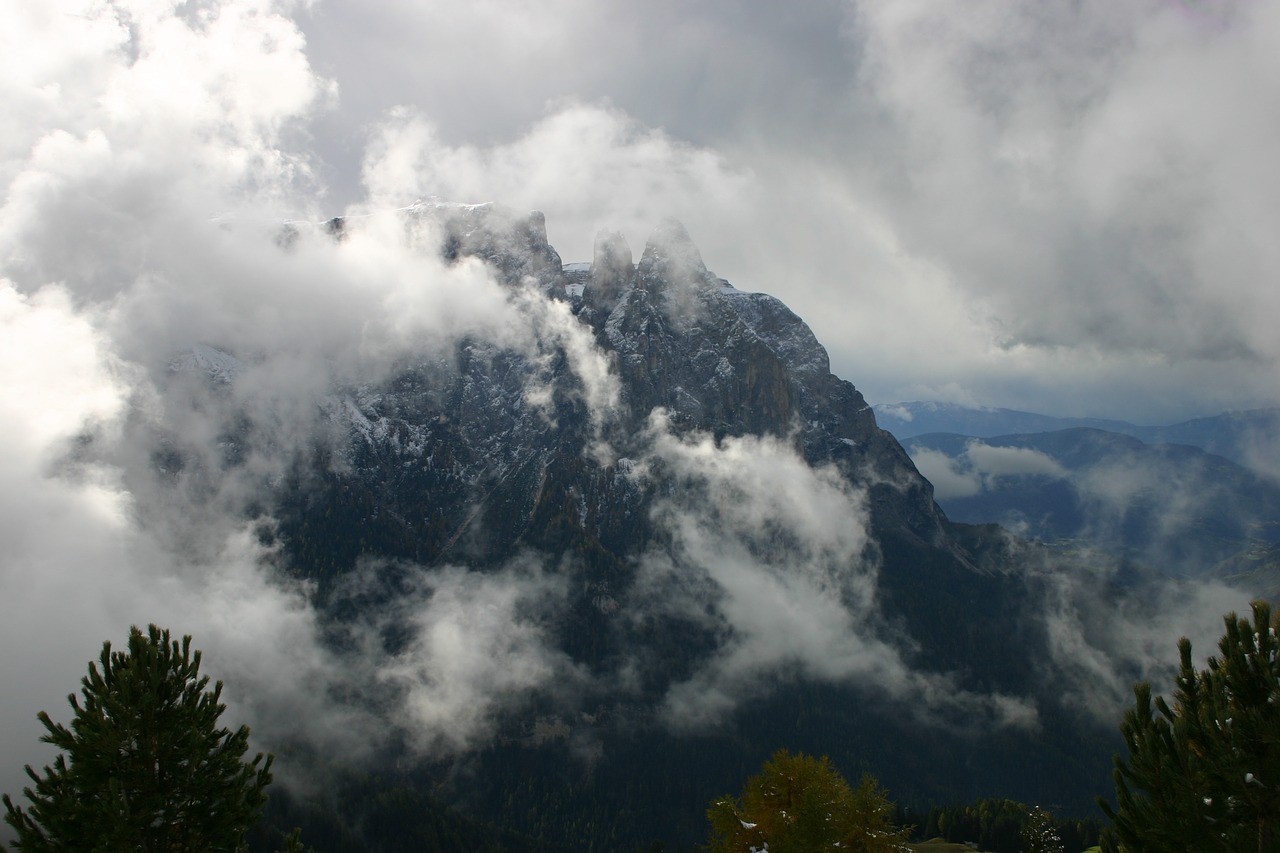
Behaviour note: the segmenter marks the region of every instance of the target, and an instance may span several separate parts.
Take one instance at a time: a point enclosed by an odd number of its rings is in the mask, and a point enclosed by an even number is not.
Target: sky
[[[1065,2],[702,2],[233,0],[54,0],[0,5],[0,589],[0,758],[8,769],[40,760],[34,711],[59,706],[105,638],[123,644],[128,625],[156,621],[196,635],[216,672],[234,673],[226,698],[266,736],[314,719],[313,740],[357,753],[381,725],[351,709],[320,707],[326,695],[380,684],[398,692],[426,750],[466,748],[508,698],[578,677],[524,613],[566,599],[544,567],[519,563],[482,578],[458,566],[431,576],[403,602],[413,654],[389,657],[375,649],[379,623],[353,626],[358,660],[339,659],[322,643],[306,589],[281,583],[247,509],[324,424],[315,404],[335,383],[384,377],[398,356],[477,335],[535,357],[539,340],[558,340],[602,411],[613,393],[604,360],[560,303],[510,297],[477,262],[449,266],[405,243],[401,208],[428,197],[544,211],[550,240],[566,261],[588,261],[599,229],[622,231],[638,258],[647,235],[666,215],[682,220],[709,268],[741,289],[775,294],[811,324],[840,374],[875,402],[939,400],[1158,423],[1278,403],[1280,176],[1280,3],[1116,0]],[[867,625],[873,575],[830,578],[829,561],[861,546],[860,495],[841,492],[774,446],[684,444],[658,431],[654,447],[709,490],[742,491],[737,476],[831,498],[856,523],[795,566],[761,565],[736,578],[714,557],[738,545],[707,537],[792,511],[768,504],[674,530],[674,541],[724,590],[721,616],[742,626],[737,642],[669,702],[695,716],[741,700],[764,662],[785,667],[842,637],[850,653],[809,672],[816,678],[892,678],[904,693],[946,689],[919,681]],[[219,472],[220,437],[234,411],[252,413],[260,438],[235,472]],[[236,382],[214,388],[178,367],[203,343],[237,354]],[[158,477],[157,446],[193,459],[179,490]],[[1232,596],[1212,589],[1196,608],[1210,637]],[[1078,613],[1056,613],[1062,648],[1082,660]],[[337,214],[362,224],[340,245],[310,236]],[[759,623],[759,600],[792,600],[793,622]],[[829,609],[819,593],[840,584],[860,607]],[[1140,653],[1158,657],[1173,647],[1155,631]],[[661,554],[648,560],[656,596],[665,583]],[[289,252],[277,240],[286,221],[303,237]],[[1008,717],[1000,697],[960,697]]]
[[[394,178],[401,191],[497,201],[546,211],[551,239],[567,260],[588,260],[593,235],[601,226],[622,229],[637,255],[655,218],[668,213],[684,221],[711,269],[744,289],[772,292],[808,320],[832,354],[834,369],[876,402],[931,399],[1155,423],[1278,404],[1280,343],[1269,323],[1278,306],[1274,150],[1280,138],[1280,10],[1266,2],[1214,0],[955,4],[934,0],[781,4],[752,2],[630,3],[547,0],[537,3],[455,3],[315,4],[296,14],[312,69],[337,87],[309,128],[333,210],[357,198],[370,127],[415,141],[416,159]]]
[[[140,2],[67,1],[7,12],[5,181],[10,211],[24,190],[20,167],[104,145],[157,173],[197,145],[223,146],[226,184],[249,190],[245,170],[275,169],[271,182],[216,209],[192,197],[190,214],[312,219],[407,204],[426,195],[545,211],[552,243],[567,260],[589,260],[594,234],[603,227],[623,231],[637,257],[650,229],[666,214],[683,220],[711,269],[742,289],[772,292],[808,321],[832,355],[833,368],[875,403],[923,399],[1160,423],[1280,403],[1280,339],[1270,327],[1280,301],[1274,149],[1280,138],[1280,9],[1256,0],[1136,0],[1058,3],[818,2],[451,2]],[[163,48],[146,21],[167,18],[187,32]],[[130,86],[111,76],[119,60],[133,61]],[[81,217],[102,199],[87,191]]]

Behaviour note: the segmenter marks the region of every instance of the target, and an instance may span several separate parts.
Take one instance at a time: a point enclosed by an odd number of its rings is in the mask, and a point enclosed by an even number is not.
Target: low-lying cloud
[[[1203,667],[1209,656],[1218,654],[1217,643],[1223,632],[1223,614],[1249,612],[1248,596],[1239,589],[1215,582],[1153,582],[1131,595],[1117,596],[1108,572],[1091,578],[1052,572],[1045,576],[1043,617],[1048,636],[1052,667],[1045,679],[1054,685],[1064,706],[1103,725],[1113,725],[1133,702],[1132,685],[1139,680],[1149,682],[1157,693],[1172,694],[1178,662],[1177,637],[1189,637],[1197,665]]]
[[[1179,445],[1146,445],[1137,440],[1103,432],[1065,432],[1024,439],[1031,447],[993,445],[971,438],[957,454],[953,448],[933,449],[916,439],[911,452],[919,471],[935,485],[935,496],[959,521],[998,522],[1016,533],[1055,542],[1089,543],[1116,556],[1124,556],[1170,576],[1209,577],[1221,561],[1273,540],[1275,526],[1280,517],[1280,496],[1273,484],[1217,456]]]
[[[963,452],[953,457],[942,451],[918,447],[913,453],[913,460],[921,474],[934,485],[936,497],[940,500],[977,495],[996,486],[1001,478],[1037,475],[1058,478],[1067,476],[1066,470],[1055,460],[1045,453],[1029,448],[990,446],[976,439],[969,442]]]
[[[528,289],[504,290],[478,261],[444,267],[433,245],[406,245],[403,218],[393,228],[363,221],[340,243],[321,237],[282,249],[270,231],[256,228],[198,229],[193,233],[243,251],[203,254],[207,268],[180,279],[189,289],[161,287],[148,275],[105,308],[77,309],[72,291],[51,285],[25,297],[6,280],[0,294],[0,398],[5,432],[15,437],[0,458],[6,544],[0,649],[8,684],[3,703],[5,788],[18,791],[21,766],[50,760],[38,739],[37,709],[65,717],[65,698],[104,639],[121,643],[129,625],[155,622],[195,636],[211,676],[225,679],[231,712],[253,724],[259,747],[302,739],[328,753],[354,759],[374,754],[399,732],[412,749],[437,757],[453,755],[487,738],[502,712],[543,688],[573,684],[574,669],[544,634],[544,622],[561,609],[565,591],[531,560],[481,575],[462,567],[409,568],[394,600],[342,626],[340,643],[313,603],[313,590],[280,574],[271,518],[256,508],[309,447],[343,438],[322,403],[339,383],[381,378],[404,353],[443,352],[463,335],[477,335],[539,361],[543,344],[562,347],[594,420],[604,422],[616,404],[616,380],[565,306]],[[356,571],[333,595],[356,596],[381,583],[376,564]],[[191,303],[199,305],[185,337],[162,320],[171,315],[180,326]],[[32,650],[31,637],[46,636],[55,624],[54,640]],[[197,342],[229,343],[236,356]],[[380,640],[389,631],[402,639],[393,649]],[[385,254],[374,248],[380,233],[388,234]],[[220,275],[244,277],[219,290]]]
[[[566,594],[564,578],[547,574],[536,560],[519,557],[498,572],[480,572],[450,565],[427,572],[418,567],[406,566],[406,581],[397,585],[394,597],[360,616],[363,621],[347,628],[347,637],[356,641],[357,653],[350,658],[353,684],[371,683],[391,688],[389,718],[418,753],[440,759],[486,743],[502,712],[521,705],[539,691],[569,692],[585,678],[564,653],[556,649],[548,627],[563,610]],[[386,598],[386,591],[374,565],[367,565],[345,584],[344,596],[359,596],[365,583],[373,594]],[[390,650],[386,646],[388,633],[405,637]]]
[[[943,718],[959,710],[976,725],[1034,725],[1035,709],[1016,697],[975,695],[958,688],[948,675],[915,671],[906,661],[902,645],[911,642],[894,634],[881,616],[877,598],[878,563],[872,543],[865,492],[851,487],[835,467],[812,469],[787,442],[773,437],[728,437],[718,441],[708,434],[673,435],[663,413],[650,417],[651,455],[637,471],[658,470],[675,478],[676,488],[654,506],[654,519],[671,541],[641,557],[641,611],[669,609],[712,630],[719,639],[717,650],[689,679],[670,687],[664,714],[676,726],[702,728],[722,721],[746,701],[775,689],[779,681],[800,678],[874,688],[881,697],[906,703],[920,716]]]
[[[399,205],[403,199],[436,196],[464,201],[499,200],[512,207],[541,210],[547,215],[552,241],[568,261],[587,261],[592,257],[592,238],[604,226],[636,236],[646,234],[662,216],[701,218],[705,210],[728,212],[749,204],[755,190],[750,174],[717,152],[685,143],[658,129],[646,128],[609,103],[568,100],[548,106],[547,113],[511,142],[487,146],[445,143],[427,116],[407,107],[398,108],[375,129],[362,167],[368,202],[374,209]]]
[[[539,361],[544,344],[564,350],[593,418],[603,423],[617,399],[616,379],[566,307],[532,290],[505,287],[479,260],[445,264],[431,213],[379,208],[385,186],[372,183],[364,213],[334,239],[322,225],[307,155],[283,142],[333,91],[310,67],[289,7],[249,1],[207,4],[187,17],[147,4],[83,4],[22,20],[22,33],[41,32],[39,57],[0,84],[22,113],[5,138],[0,171],[7,192],[0,210],[0,419],[8,440],[0,456],[6,549],[0,570],[7,591],[0,608],[0,661],[7,683],[0,705],[4,790],[19,791],[22,764],[48,761],[35,712],[65,718],[65,699],[104,640],[123,642],[129,625],[154,622],[194,636],[213,678],[225,678],[231,712],[253,724],[260,747],[301,735],[336,754],[359,757],[386,744],[386,717],[399,720],[413,747],[440,756],[482,739],[507,701],[572,674],[544,641],[537,611],[553,607],[558,588],[530,564],[478,576],[456,566],[418,577],[380,618],[395,616],[404,644],[389,651],[373,641],[386,624],[352,624],[345,652],[331,644],[306,587],[282,576],[261,499],[313,444],[332,441],[338,427],[320,405],[336,386],[383,379],[406,353],[444,353],[469,334]],[[375,695],[385,702],[380,716],[343,697]]]

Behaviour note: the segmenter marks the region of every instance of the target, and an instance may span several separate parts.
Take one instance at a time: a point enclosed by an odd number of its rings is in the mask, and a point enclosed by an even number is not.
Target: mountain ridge
[[[382,652],[419,675],[351,690],[391,709],[430,692],[450,663],[430,657],[433,625],[405,606],[406,595],[424,589],[423,609],[493,595],[509,624],[492,624],[461,610],[490,687],[449,730],[388,719],[396,743],[423,743],[411,775],[484,819],[562,844],[564,827],[590,825],[588,850],[634,846],[659,838],[690,845],[703,833],[702,807],[780,745],[830,755],[844,767],[872,769],[890,788],[917,802],[1014,795],[1086,812],[1105,785],[1116,734],[1062,690],[1072,664],[1059,656],[1052,613],[1107,598],[1107,571],[1086,571],[995,527],[952,523],[934,500],[932,487],[852,383],[831,373],[828,355],[804,321],[772,295],[742,292],[710,272],[683,226],[662,222],[636,262],[621,234],[601,233],[590,268],[564,264],[546,238],[545,219],[492,207],[422,204],[402,211],[405,234],[447,264],[483,263],[529,320],[529,336],[488,339],[479,332],[402,356],[387,377],[335,387],[317,404],[326,425],[273,488],[271,537],[283,569],[311,584],[335,638],[373,624]],[[253,436],[251,416],[229,430],[227,464],[239,464],[234,445]],[[347,239],[362,226],[354,220],[299,239]],[[189,373],[223,362],[209,357],[182,362]],[[1084,623],[1082,643],[1114,642]],[[1117,649],[1125,672],[1140,663]]]
[[[1012,409],[975,407],[936,402],[914,401],[874,405],[878,423],[901,441],[929,433],[950,433],[981,438],[1047,432],[1078,427],[1098,429],[1135,437],[1148,444],[1188,444],[1221,456],[1270,476],[1277,476],[1274,441],[1280,434],[1280,406],[1222,413],[1166,425],[1140,425],[1114,419],[1058,417]]]
[[[1280,537],[1280,484],[1222,457],[1188,444],[1148,443],[1127,434],[1076,426],[1071,429],[980,438],[947,433],[931,433],[905,439],[905,445],[923,472],[935,483],[937,498],[952,518],[971,523],[997,522],[1017,533],[1061,547],[1095,547],[1142,563],[1166,574],[1187,577],[1214,577],[1219,564],[1274,545]]]

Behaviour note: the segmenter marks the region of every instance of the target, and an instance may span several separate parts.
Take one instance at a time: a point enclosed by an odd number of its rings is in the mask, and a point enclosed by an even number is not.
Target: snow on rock
[[[494,202],[472,203],[462,203],[443,200],[433,195],[423,199],[419,199],[401,210],[410,213],[419,213],[436,211],[474,214],[475,213],[483,213],[493,210],[495,206]]]
[[[760,338],[797,374],[822,377],[830,372],[829,356],[806,323],[777,298],[765,293],[749,293],[739,290],[725,282],[718,291],[729,298],[724,300]]]
[[[176,373],[203,373],[218,384],[230,384],[235,378],[240,368],[240,363],[235,357],[223,351],[198,342],[188,351],[174,358],[169,365],[170,370]]]

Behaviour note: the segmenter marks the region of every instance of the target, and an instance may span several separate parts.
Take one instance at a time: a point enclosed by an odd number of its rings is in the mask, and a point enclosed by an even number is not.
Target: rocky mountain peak
[[[492,203],[468,204],[444,201],[431,197],[417,202],[405,209],[411,228],[420,223],[429,223],[442,231],[441,252],[448,261],[472,255],[484,260],[497,270],[507,282],[514,285],[531,278],[544,288],[563,283],[562,259],[548,241],[544,213],[535,210],[523,214],[504,206]]]
[[[620,232],[602,230],[596,234],[590,280],[584,292],[584,299],[590,305],[607,313],[617,305],[624,293],[634,287],[636,282],[636,272],[630,247]]]
[[[881,428],[856,387],[831,373],[828,354],[802,319],[771,295],[740,290],[711,275],[686,229],[677,220],[664,220],[649,238],[638,267],[622,234],[598,232],[590,264],[561,265],[539,214],[516,214],[491,205],[435,205],[405,210],[410,230],[421,215],[423,248],[460,263],[483,262],[522,292],[534,277],[555,302],[529,325],[537,340],[518,348],[470,334],[447,350],[410,353],[388,376],[334,389],[319,403],[332,425],[280,484],[274,508],[283,558],[337,613],[394,606],[402,590],[465,570],[469,576],[531,588],[530,607],[545,608],[545,648],[588,683],[554,723],[566,741],[601,744],[596,773],[632,773],[638,755],[672,750],[660,732],[634,723],[668,711],[671,698],[720,676],[721,661],[741,659],[751,620],[732,621],[743,595],[809,589],[836,608],[848,595],[851,621],[884,611],[869,645],[823,647],[892,650],[885,638],[903,636],[903,660],[926,671],[917,683],[1022,696],[1035,676],[1030,665],[1009,666],[1010,652],[1039,642],[1038,628],[1021,623],[1030,585],[1011,570],[1013,547],[997,529],[951,525],[903,448]],[[860,684],[824,682],[825,661],[811,684],[788,652],[759,676],[773,682],[775,666],[796,668],[797,677],[726,719],[727,726],[754,725],[753,741],[776,743],[793,736],[842,745],[849,731],[872,732],[862,742],[920,735],[914,717],[899,727],[901,704],[880,713]],[[526,753],[541,694],[502,712],[499,744],[485,755],[485,785],[499,803],[534,784],[551,792],[564,773],[554,752]],[[176,367],[221,383],[235,365],[227,354],[198,346]],[[679,740],[676,747],[736,763],[743,738]],[[827,498],[795,512],[778,497],[796,483],[814,485]],[[370,566],[387,567],[371,597],[342,598]],[[597,407],[587,385],[604,373],[617,391],[607,407]],[[941,740],[903,741],[934,764]],[[957,759],[954,773],[969,785],[973,764]],[[591,800],[580,814],[615,813]],[[994,748],[975,746],[965,754],[1002,756]],[[527,579],[516,570],[535,564],[546,567]]]
[[[672,217],[661,221],[649,237],[637,269],[637,287],[677,299],[684,293],[715,289],[721,286],[720,281],[708,271],[696,246],[682,223]]]

